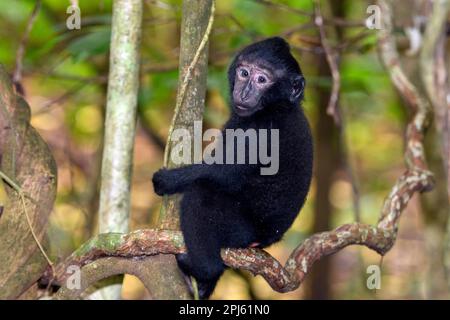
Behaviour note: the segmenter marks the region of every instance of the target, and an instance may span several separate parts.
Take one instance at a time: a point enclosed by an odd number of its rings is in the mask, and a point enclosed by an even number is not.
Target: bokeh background
[[[250,0],[218,0],[215,24],[210,38],[208,83],[204,127],[221,127],[229,115],[226,71],[233,54],[243,46],[268,36],[281,35],[289,41],[307,79],[306,97],[303,106],[313,130],[315,141],[315,176],[308,200],[300,215],[282,241],[267,250],[283,263],[300,242],[312,233],[327,230],[356,219],[366,223],[376,223],[384,199],[404,168],[403,158],[405,125],[410,115],[394,89],[377,53],[375,33],[360,25],[329,28],[332,45],[339,47],[342,83],[340,102],[344,125],[339,129],[325,112],[332,83],[328,64],[318,41],[318,34],[309,17],[295,10],[313,12],[312,0],[292,0],[267,2]],[[68,0],[44,0],[29,37],[24,58],[24,87],[26,98],[32,109],[32,124],[48,143],[58,164],[58,196],[50,220],[51,255],[54,260],[61,260],[97,232],[98,196],[107,82],[112,0],[80,0],[82,29],[69,31],[66,27]],[[273,292],[263,279],[241,271],[228,270],[212,296],[216,299],[304,299],[308,298],[361,299],[448,298],[443,272],[444,264],[436,257],[440,228],[448,213],[448,199],[439,195],[445,192],[436,135],[433,128],[427,139],[427,154],[432,169],[438,178],[438,188],[431,194],[413,199],[401,220],[398,238],[395,246],[382,261],[378,255],[365,247],[349,247],[315,265],[315,270],[298,290],[284,294]],[[142,68],[138,107],[138,120],[133,171],[131,229],[154,227],[162,200],[152,191],[151,176],[162,164],[164,147],[175,103],[178,75],[178,56],[181,1],[170,0],[145,2],[141,56]],[[0,61],[11,73],[14,68],[17,48],[34,4],[32,0],[2,1],[0,5]],[[324,17],[332,13],[347,21],[365,21],[368,1],[324,1]],[[138,278],[126,275],[122,294],[125,299],[144,299],[149,296]],[[367,289],[367,266],[381,264],[382,274],[381,290]],[[406,61],[405,68],[414,74],[415,63]],[[407,11],[409,1],[401,1]]]

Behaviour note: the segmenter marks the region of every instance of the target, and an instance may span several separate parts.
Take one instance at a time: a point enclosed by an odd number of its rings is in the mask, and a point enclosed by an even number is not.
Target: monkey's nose
[[[252,87],[250,81],[244,88],[241,93],[240,97],[243,102],[247,100],[249,99],[247,98],[249,98]]]
[[[246,101],[247,99],[248,101],[249,94],[249,90],[245,90],[245,88],[241,93],[240,97],[242,102]]]

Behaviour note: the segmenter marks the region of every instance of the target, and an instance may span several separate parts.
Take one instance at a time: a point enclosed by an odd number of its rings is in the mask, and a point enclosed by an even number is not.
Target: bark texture
[[[12,299],[17,297],[38,279],[47,266],[47,262],[33,237],[25,215],[25,208],[30,218],[32,227],[39,241],[44,243],[49,218],[56,195],[57,168],[53,157],[47,145],[30,124],[30,108],[24,99],[15,93],[9,76],[0,64],[0,149],[1,171],[14,181],[21,188],[25,195],[25,204],[23,204],[18,192],[6,183],[4,185],[8,199],[0,216],[0,299]]]
[[[108,82],[104,143],[101,174],[101,184],[99,206],[99,232],[128,232],[129,228],[130,198],[133,161],[133,155],[136,121],[137,100],[139,85],[140,51],[140,45],[143,5],[141,0],[114,0],[113,5],[111,42],[110,51],[110,66]],[[102,295],[109,299],[119,299],[121,294],[121,286],[111,286],[102,290]]]

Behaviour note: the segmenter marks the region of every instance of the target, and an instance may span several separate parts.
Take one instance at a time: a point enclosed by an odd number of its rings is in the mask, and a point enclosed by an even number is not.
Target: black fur
[[[261,102],[263,108],[245,118],[237,115],[234,102],[232,101],[232,114],[224,129],[228,128],[255,129],[279,129],[279,170],[277,174],[265,176],[260,174],[260,165],[238,164],[231,165],[223,164],[197,164],[169,170],[163,168],[154,174],[153,181],[155,192],[160,195],[178,193],[183,193],[181,204],[181,226],[187,248],[187,254],[178,255],[177,259],[180,267],[186,275],[193,276],[197,281],[201,298],[207,298],[212,292],[225,267],[220,255],[220,249],[230,247],[247,247],[256,242],[259,247],[265,247],[279,240],[291,225],[302,207],[308,192],[312,174],[313,152],[312,139],[308,123],[299,104],[303,97],[304,80],[299,65],[291,54],[288,44],[282,39],[277,37],[268,39],[248,46],[237,55],[229,68],[228,75],[231,93],[234,88],[236,68],[240,61],[263,62],[278,74],[277,81],[265,93]]]

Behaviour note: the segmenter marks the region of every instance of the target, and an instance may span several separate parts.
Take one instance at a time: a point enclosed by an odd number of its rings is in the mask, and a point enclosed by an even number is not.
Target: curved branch
[[[63,286],[56,294],[54,298],[58,300],[75,299],[80,298],[89,286],[106,277],[122,274],[128,274],[133,275],[140,279],[150,294],[152,298],[165,299],[172,299],[175,297],[178,299],[188,299],[189,297],[186,290],[180,290],[179,286],[169,283],[165,282],[166,277],[161,277],[161,273],[167,274],[167,278],[174,274],[174,272],[178,272],[174,256],[172,255],[164,255],[159,257],[155,256],[144,257],[139,259],[129,259],[118,257],[111,257],[98,260],[83,267],[80,273],[80,282],[78,287],[73,287]]]
[[[382,212],[382,216],[377,226],[373,226],[359,223],[347,224],[339,227],[332,231],[316,234],[308,238],[294,250],[284,266],[264,250],[251,248],[245,249],[222,249],[222,258],[229,267],[248,270],[255,275],[261,275],[275,291],[284,292],[295,290],[302,282],[315,262],[323,257],[330,255],[349,245],[363,245],[383,255],[393,246],[396,238],[398,221],[401,213],[415,192],[428,190],[431,176],[415,172],[409,172],[401,177],[386,200]],[[185,251],[182,233],[178,231],[144,229],[125,234],[112,233],[99,235],[89,241],[72,254],[66,261],[57,267],[56,282],[62,285],[68,276],[65,272],[70,265],[83,266],[101,258],[115,256],[115,257],[132,258],[162,254],[177,254]],[[49,270],[43,282],[48,282],[51,276]]]

